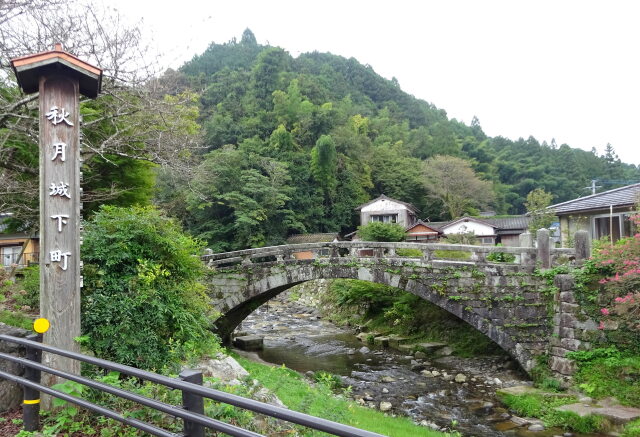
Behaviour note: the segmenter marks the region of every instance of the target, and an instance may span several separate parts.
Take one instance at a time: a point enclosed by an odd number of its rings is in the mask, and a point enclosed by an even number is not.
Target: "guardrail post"
[[[25,431],[38,431],[40,427],[39,415],[40,407],[40,393],[35,389],[23,386],[23,423]],[[42,351],[38,349],[26,346],[26,359],[39,363],[41,363],[42,357]],[[40,383],[41,375],[41,371],[29,367],[25,367],[25,378],[33,382]],[[42,334],[32,334],[26,337],[28,340],[42,342],[43,337]]]
[[[183,408],[188,411],[200,414],[204,414],[204,404],[203,397],[183,390],[182,392]],[[204,427],[201,425],[184,419],[183,436],[186,437],[204,437]],[[201,371],[196,370],[186,369],[179,374],[179,378],[184,381],[200,385],[203,385],[203,376]]]

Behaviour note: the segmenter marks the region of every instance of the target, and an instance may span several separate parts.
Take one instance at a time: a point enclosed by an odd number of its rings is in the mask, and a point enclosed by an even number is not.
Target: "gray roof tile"
[[[616,207],[625,206],[631,206],[638,201],[638,196],[640,196],[640,183],[622,187],[564,202],[549,206],[548,209],[553,209],[558,214],[565,214],[575,212],[603,209],[612,206]]]

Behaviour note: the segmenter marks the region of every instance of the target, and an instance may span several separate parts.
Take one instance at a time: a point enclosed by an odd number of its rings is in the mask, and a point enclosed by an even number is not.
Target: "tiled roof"
[[[522,230],[523,233],[528,227],[531,218],[527,216],[515,216],[513,217],[505,217],[501,218],[483,217],[480,219],[473,217],[462,217],[464,218],[468,218],[478,222],[487,224],[497,229],[497,233],[501,234],[510,231],[515,231]],[[460,220],[458,219],[453,221],[437,222],[428,222],[424,224],[435,229],[440,229]]]
[[[633,205],[638,199],[640,195],[640,183],[622,187],[564,202],[549,206],[548,209],[553,209],[558,214],[562,214],[581,211],[585,211],[603,209],[612,206],[616,207]]]
[[[409,203],[398,200],[391,198],[388,197],[383,194],[379,196],[380,197],[374,199],[355,208],[355,210],[360,210],[365,207],[379,200],[387,200],[401,204],[405,206],[410,210],[415,213],[419,212],[419,210],[413,205]]]
[[[408,231],[418,225],[422,225],[424,226],[440,233],[439,229],[432,225],[434,224],[430,223],[426,223],[421,220],[418,220],[418,221],[414,223],[409,226],[405,227],[405,231]]]
[[[338,238],[338,233],[316,233],[312,234],[299,234],[293,235],[287,238],[287,243],[290,244],[316,243],[331,242]]]
[[[484,221],[491,224],[495,226],[501,230],[520,230],[518,229],[526,230],[528,227],[532,217],[526,216],[514,216],[516,217],[495,218],[487,217],[483,217]]]

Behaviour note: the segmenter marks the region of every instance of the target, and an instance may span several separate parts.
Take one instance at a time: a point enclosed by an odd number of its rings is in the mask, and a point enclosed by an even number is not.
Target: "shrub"
[[[614,246],[600,240],[595,247],[592,259],[588,262],[586,267],[592,273],[599,276],[599,293],[595,296],[595,302],[599,305],[593,317],[600,320],[600,327],[608,341],[640,354],[640,324],[638,320],[640,316],[640,232],[631,237],[619,240]],[[631,218],[636,225],[640,224],[640,214]]]
[[[200,280],[205,270],[198,256],[202,249],[201,243],[183,233],[175,222],[164,217],[156,209],[139,207],[123,208],[104,206],[86,226],[83,249],[84,271],[84,285],[82,297],[82,325],[84,343],[99,357],[146,369],[160,369],[167,364],[177,363],[179,359],[199,354],[216,345],[207,330],[209,325],[207,301]]]
[[[358,234],[362,240],[366,241],[387,242],[396,242],[405,240],[406,233],[404,229],[401,225],[397,224],[377,222],[372,222],[358,227]]]
[[[39,299],[40,295],[39,290],[40,285],[39,280],[39,266],[35,266],[27,267],[22,270],[23,277],[20,281],[20,285],[24,291],[23,293],[17,293],[15,296],[16,303],[21,306],[26,305],[36,310],[39,306]]]
[[[515,261],[515,255],[513,254],[501,252],[492,252],[487,256],[487,260],[492,262],[503,263],[511,263]],[[496,245],[499,246],[503,246],[500,244]]]

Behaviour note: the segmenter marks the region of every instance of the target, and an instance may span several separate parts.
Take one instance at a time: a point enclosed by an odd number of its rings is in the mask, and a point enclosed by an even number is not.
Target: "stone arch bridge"
[[[275,296],[293,286],[307,281],[336,278],[357,279],[393,286],[414,294],[455,315],[486,335],[512,356],[528,371],[535,365],[534,356],[548,352],[553,331],[558,332],[559,308],[557,301],[557,289],[549,287],[548,283],[535,273],[536,265],[548,267],[562,259],[566,262],[575,260],[575,251],[571,249],[554,249],[544,244],[536,250],[532,247],[504,247],[407,243],[334,242],[278,246],[207,255],[202,259],[210,269],[209,280],[209,291],[214,307],[223,314],[215,322],[214,330],[228,343],[235,328],[254,310]],[[516,259],[509,263],[493,263],[490,254],[497,252],[512,254]]]

